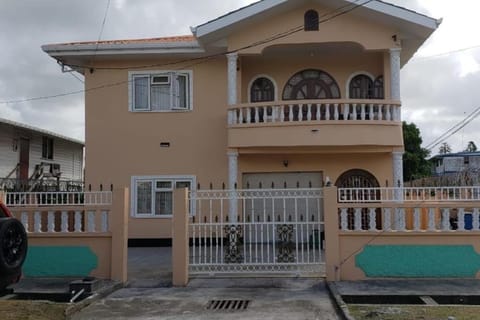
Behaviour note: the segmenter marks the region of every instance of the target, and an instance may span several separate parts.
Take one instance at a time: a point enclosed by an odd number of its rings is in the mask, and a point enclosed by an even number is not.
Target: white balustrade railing
[[[391,206],[388,204],[381,204],[372,206],[372,204],[353,204],[349,205],[345,204],[340,205],[338,216],[339,220],[340,230],[347,232],[384,232],[388,233],[411,232],[471,232],[473,231],[480,232],[480,205],[474,207],[472,203],[466,203],[459,206],[425,203],[411,203],[407,205],[397,204]]]
[[[27,233],[35,233],[39,234],[44,233],[48,234],[61,233],[105,233],[109,231],[109,222],[110,208],[107,207],[103,208],[97,206],[91,207],[80,206],[78,207],[60,208],[55,206],[53,207],[41,207],[43,208],[33,207],[25,208],[15,207],[11,208],[12,214],[21,221],[24,226]]]
[[[190,248],[190,273],[230,273],[250,271],[255,272],[323,272],[322,268],[324,260],[322,245],[324,226],[322,210],[322,189],[261,189],[255,190],[208,191],[196,191],[190,193],[194,211],[189,227],[192,244]],[[238,218],[235,222],[229,220],[229,208],[232,204],[237,206]]]
[[[365,203],[388,202],[414,202],[418,201],[451,202],[469,202],[480,201],[480,186],[466,186],[462,187],[414,187],[392,188],[338,188],[338,203]]]
[[[112,201],[112,191],[101,191],[97,192],[9,192],[4,195],[4,201],[7,207],[39,206],[57,206],[80,205],[87,205],[96,206],[111,205]]]
[[[297,123],[301,122],[344,121],[376,121],[401,122],[401,105],[397,102],[382,100],[296,100],[294,101],[284,101],[243,104],[230,107],[228,111],[228,123],[230,126],[235,125],[252,124],[294,122]]]

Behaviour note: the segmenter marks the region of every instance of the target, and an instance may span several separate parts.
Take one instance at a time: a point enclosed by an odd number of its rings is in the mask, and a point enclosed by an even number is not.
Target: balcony
[[[263,147],[312,147],[361,146],[377,146],[394,147],[403,145],[401,126],[401,105],[400,101],[378,100],[361,100],[341,99],[325,100],[302,100],[265,102],[235,105],[228,109],[228,140],[230,148]]]

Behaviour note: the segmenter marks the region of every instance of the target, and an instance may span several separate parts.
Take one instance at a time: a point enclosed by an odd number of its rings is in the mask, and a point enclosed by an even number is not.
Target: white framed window
[[[185,71],[157,71],[129,72],[129,107],[130,111],[139,112],[157,112],[180,111],[192,110],[192,71]]]
[[[131,211],[131,215],[138,218],[171,218],[173,214],[173,200],[174,189],[179,188],[187,188],[194,191],[196,187],[196,180],[194,176],[133,176],[131,183],[132,197],[131,201],[132,205]],[[194,211],[194,203],[190,202],[190,216]]]

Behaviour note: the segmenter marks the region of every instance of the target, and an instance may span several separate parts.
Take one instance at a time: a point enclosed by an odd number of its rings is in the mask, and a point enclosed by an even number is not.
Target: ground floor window
[[[191,176],[136,176],[132,178],[132,215],[136,217],[171,217],[173,213],[173,197],[174,189],[179,188],[187,188],[191,190],[195,188],[195,177]],[[192,204],[189,212],[193,212]]]

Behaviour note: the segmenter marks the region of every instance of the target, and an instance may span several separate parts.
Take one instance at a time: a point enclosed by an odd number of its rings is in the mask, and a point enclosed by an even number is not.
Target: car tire
[[[0,218],[0,273],[9,274],[17,272],[25,261],[28,247],[27,236],[26,232],[22,223],[14,218]]]

